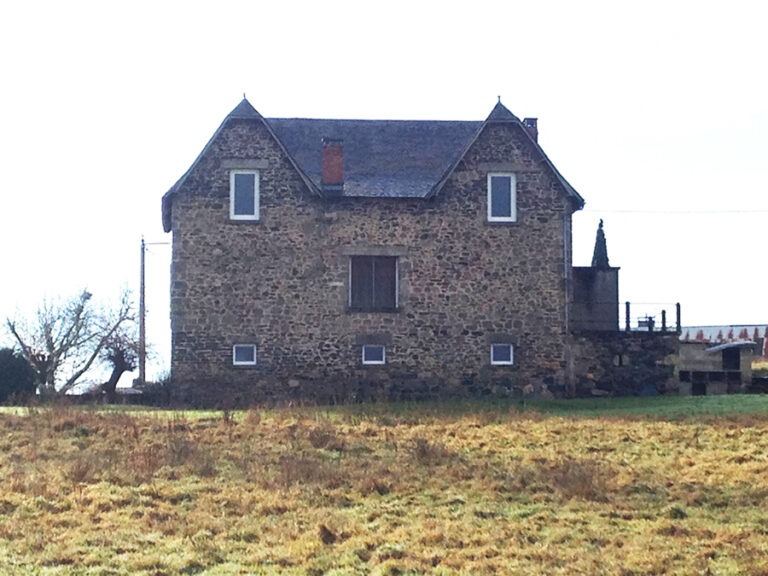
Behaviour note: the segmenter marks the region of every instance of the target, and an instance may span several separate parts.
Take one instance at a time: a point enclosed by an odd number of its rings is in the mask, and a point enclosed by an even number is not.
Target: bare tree
[[[127,292],[123,294],[118,310],[101,311],[94,307],[91,294],[84,290],[79,296],[61,304],[42,303],[33,322],[25,323],[7,319],[7,327],[21,348],[21,353],[35,372],[38,391],[41,395],[65,394],[88,371],[123,324],[133,320],[133,309]]]
[[[125,329],[122,325],[106,342],[101,352],[101,360],[111,366],[111,372],[107,381],[102,384],[101,389],[106,394],[108,402],[113,403],[116,398],[116,387],[122,375],[137,368],[139,344],[135,336],[135,331]]]

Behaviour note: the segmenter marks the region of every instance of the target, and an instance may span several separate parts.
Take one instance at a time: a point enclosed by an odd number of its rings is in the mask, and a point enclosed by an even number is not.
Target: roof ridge
[[[436,119],[431,120],[425,119],[376,119],[354,118],[328,118],[306,117],[263,117],[267,122],[276,121],[301,121],[324,122],[354,122],[377,123],[441,123],[448,124],[452,123],[473,124],[482,124],[483,121],[477,120],[458,120]]]

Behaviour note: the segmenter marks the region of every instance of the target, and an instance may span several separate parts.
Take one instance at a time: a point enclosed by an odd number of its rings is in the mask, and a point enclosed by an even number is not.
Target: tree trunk
[[[111,404],[115,402],[117,397],[116,392],[116,387],[122,374],[133,369],[130,362],[127,361],[125,352],[121,350],[116,350],[111,358],[112,364],[112,371],[107,382],[103,383],[101,389],[107,394],[107,402]]]

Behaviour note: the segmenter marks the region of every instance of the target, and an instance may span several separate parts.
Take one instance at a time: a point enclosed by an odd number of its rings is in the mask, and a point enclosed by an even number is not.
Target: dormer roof
[[[250,103],[244,96],[242,101],[231,111],[227,118],[262,118],[258,112]]]
[[[485,123],[494,122],[515,122],[519,123],[521,121],[516,116],[501,103],[500,97],[497,103],[487,118]]]

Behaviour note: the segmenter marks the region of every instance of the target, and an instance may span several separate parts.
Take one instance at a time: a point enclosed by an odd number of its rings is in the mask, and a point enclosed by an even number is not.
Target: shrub
[[[307,435],[309,442],[314,448],[340,452],[344,450],[345,444],[344,438],[338,435],[334,426],[330,422],[325,421],[309,429]]]
[[[345,479],[339,467],[313,456],[293,453],[288,453],[281,456],[276,477],[277,486],[287,488],[298,485],[320,485],[330,488],[341,486]]]
[[[440,443],[434,443],[425,438],[417,437],[414,441],[411,450],[412,455],[419,464],[426,465],[438,465],[443,464],[453,459],[453,455],[450,450]]]
[[[594,459],[579,460],[567,458],[554,465],[549,473],[549,477],[554,486],[560,493],[569,498],[577,498],[595,501],[606,501],[609,488],[609,479],[611,475],[604,464]]]
[[[34,395],[35,389],[34,372],[25,359],[19,355],[13,350],[8,348],[4,348],[0,350],[0,402],[5,402],[11,399],[18,401],[23,401]]]

